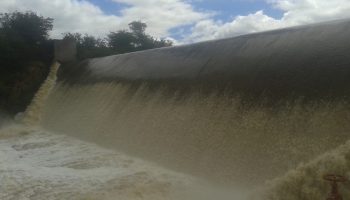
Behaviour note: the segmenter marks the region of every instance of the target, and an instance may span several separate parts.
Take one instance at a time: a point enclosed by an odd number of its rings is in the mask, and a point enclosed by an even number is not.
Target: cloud
[[[171,31],[175,28],[182,30],[181,27],[186,27],[189,31],[181,31],[182,38],[177,38],[176,44],[189,43],[201,41],[235,36],[255,32],[317,22],[350,17],[350,0],[248,0],[253,3],[256,1],[265,1],[274,8],[280,10],[284,13],[282,18],[278,19],[270,16],[262,10],[258,10],[250,14],[242,16],[237,16],[228,21],[214,20],[215,11],[200,10],[192,5],[192,2],[206,0],[108,0],[120,4],[128,5],[118,11],[119,15],[111,15],[107,14],[97,6],[86,0],[0,0],[0,12],[9,12],[17,10],[22,11],[32,10],[46,17],[51,17],[55,19],[54,24],[54,30],[51,34],[52,37],[57,38],[61,37],[63,32],[78,32],[91,34],[97,36],[104,37],[106,33],[127,28],[128,23],[135,20],[141,20],[147,23],[148,27],[147,32],[157,37],[173,39]],[[231,0],[231,5],[236,1],[249,1],[247,0]]]
[[[9,12],[17,10],[20,11],[26,11],[30,10],[38,13],[46,17],[54,18],[54,29],[51,34],[53,38],[62,37],[62,33],[67,32],[76,32],[87,33],[99,36],[101,36],[110,30],[113,30],[121,24],[121,18],[112,15],[108,15],[104,14],[102,10],[98,7],[86,1],[68,0],[1,0],[0,5],[0,12]]]
[[[282,27],[278,20],[277,20],[264,14],[263,11],[257,11],[256,13],[250,14],[246,16],[238,16],[234,18],[231,22],[224,23],[221,21],[215,21],[211,19],[205,20],[199,22],[193,27],[189,36],[186,36],[185,41],[188,42],[192,42],[215,39],[223,38],[240,35],[248,33],[263,31],[269,29],[273,29]]]
[[[350,0],[273,0],[266,0],[271,6],[284,12],[282,19],[277,19],[267,15],[261,10],[245,16],[238,16],[228,22],[216,21],[212,19],[206,19],[195,24],[191,31],[191,34],[184,36],[185,43],[188,43],[206,40],[230,37],[244,34],[292,26],[301,25],[350,17]]]
[[[163,37],[169,34],[169,30],[176,27],[192,24],[210,17],[214,13],[207,11],[196,11],[190,3],[190,2],[182,0],[113,0],[114,2],[127,4],[129,7],[121,11],[124,20],[128,22],[138,19],[144,21],[148,24],[148,32],[156,36],[161,36]]]
[[[145,21],[148,25],[147,32],[157,37],[165,37],[169,36],[169,30],[175,27],[191,24],[204,19],[212,15],[208,12],[200,12],[195,10],[190,3],[180,0],[114,0],[115,2],[130,5],[119,11],[122,15],[108,15],[102,11],[99,7],[85,0],[0,0],[0,12],[23,11],[32,10],[46,17],[54,18],[54,30],[50,35],[55,38],[60,38],[64,32],[78,32],[91,34],[97,36],[104,37],[106,33],[127,28],[130,21],[139,20]]]

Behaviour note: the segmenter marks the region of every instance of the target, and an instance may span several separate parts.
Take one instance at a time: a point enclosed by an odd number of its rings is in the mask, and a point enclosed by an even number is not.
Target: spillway
[[[316,174],[321,174],[333,169],[334,173],[347,171],[350,167],[342,161],[343,167],[339,167],[340,163],[325,156],[329,151],[334,150],[344,157],[347,148],[342,146],[350,137],[349,108],[350,86],[350,20],[341,20],[332,22],[245,35],[232,38],[189,45],[166,48],[66,63],[61,66],[58,72],[58,80],[43,108],[41,126],[48,130],[65,134],[159,164],[165,168],[205,179],[215,183],[237,188],[254,189],[272,181],[274,194],[267,197],[271,199],[281,199],[279,195],[298,193],[307,197],[311,194],[292,181],[298,180],[302,183],[309,177],[313,177],[309,182],[322,184],[313,194],[323,196],[326,188]],[[297,196],[288,199],[301,199]]]

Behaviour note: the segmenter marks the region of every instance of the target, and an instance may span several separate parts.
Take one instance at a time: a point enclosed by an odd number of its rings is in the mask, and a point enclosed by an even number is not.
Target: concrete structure
[[[236,192],[244,188],[252,189],[276,177],[281,177],[287,172],[342,144],[350,138],[350,19],[332,22],[245,35],[237,37],[182,46],[178,46],[72,62],[61,65],[58,77],[58,83],[48,99],[42,116],[44,129],[66,134],[154,162],[167,168],[222,183],[237,186]],[[311,172],[320,172],[318,162],[310,162],[307,172],[289,174],[292,180],[297,176],[304,176],[309,188],[323,180]],[[348,154],[341,154],[340,159],[330,160],[330,156],[323,157],[331,173],[340,173],[336,169],[343,169],[339,163],[350,163]],[[280,194],[286,194],[286,187],[292,195],[298,191],[313,191],[314,188],[293,189],[305,181],[300,181],[281,188]],[[319,198],[298,196],[294,199],[323,199]],[[65,54],[68,49],[63,48]]]
[[[261,96],[274,100],[278,100],[282,98],[296,98],[305,97],[316,100],[325,98],[350,97],[350,46],[350,19],[290,28],[246,35],[226,39],[211,41],[188,45],[157,49],[120,55],[111,56],[82,61],[78,64],[74,63],[62,66],[64,72],[60,78],[70,82],[90,83],[116,81],[127,81],[131,83],[138,83],[145,82],[156,85],[167,85],[172,88],[188,90],[188,86],[201,88],[201,90],[209,91],[221,89],[229,90],[242,96],[257,97]],[[65,54],[69,52],[65,47]]]
[[[62,40],[55,40],[54,45],[54,59],[61,63],[65,63],[76,60],[77,51],[76,47],[76,43],[75,40],[71,39],[66,39]]]

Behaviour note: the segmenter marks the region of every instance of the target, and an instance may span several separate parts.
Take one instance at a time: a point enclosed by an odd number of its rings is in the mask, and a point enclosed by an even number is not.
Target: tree
[[[131,52],[149,49],[156,48],[171,46],[172,42],[168,40],[161,39],[161,40],[156,39],[149,35],[145,33],[147,26],[147,24],[140,21],[134,21],[129,24],[129,30],[122,30],[115,32],[111,32],[108,34],[106,39],[101,39],[87,34],[83,35],[80,33],[65,33],[64,36],[65,39],[73,39],[77,42],[77,46],[78,58],[81,59],[91,58]]]
[[[154,40],[154,47],[157,48],[165,47],[169,47],[173,45],[173,42],[170,40],[162,39],[160,40]]]
[[[23,110],[32,98],[35,92],[45,78],[49,68],[49,63],[51,63],[53,58],[53,43],[49,39],[49,33],[53,27],[53,19],[40,16],[33,12],[15,12],[11,13],[1,13],[0,16],[0,110],[3,106],[7,111],[16,112]]]
[[[8,39],[20,40],[32,45],[40,43],[47,40],[49,36],[49,31],[51,31],[53,27],[53,18],[45,18],[40,16],[33,12],[27,12],[23,13],[19,12],[14,12],[12,13],[6,13],[0,14],[1,32],[8,37]]]
[[[3,67],[17,69],[25,63],[29,61],[39,60],[43,59],[47,61],[53,57],[47,54],[52,51],[47,49],[50,48],[48,43],[49,31],[51,31],[53,27],[53,19],[49,18],[45,18],[36,14],[32,12],[14,12],[12,13],[4,13],[0,14],[0,62]]]
[[[82,44],[82,34],[80,33],[73,33],[67,32],[69,33],[64,33],[63,35],[63,39],[73,39],[77,44],[78,45]]]
[[[83,35],[79,33],[65,33],[63,38],[66,39],[71,39],[75,40],[78,46],[79,47],[91,49],[91,48],[100,47],[106,47],[106,43],[103,39],[97,38],[94,37],[94,36],[86,34]]]
[[[135,38],[130,32],[123,30],[121,31],[116,32],[112,32],[108,35],[108,39],[107,40],[109,45],[115,52],[120,53],[125,53],[135,51]]]
[[[145,33],[146,27],[147,29],[147,24],[140,21],[134,21],[129,24],[129,31],[124,30],[116,32],[111,32],[108,36],[107,40],[110,47],[112,47],[115,51],[119,53],[123,53],[137,51],[150,49],[163,47],[172,46],[172,41],[168,40],[161,39],[161,40],[156,39],[149,35]]]
[[[144,35],[145,33],[146,27],[147,29],[147,24],[140,21],[134,21],[130,23],[129,24],[129,28],[132,32],[133,33],[137,35]]]
[[[77,55],[79,59],[83,59],[111,55],[113,51],[109,48],[108,48],[105,40],[98,38],[93,37],[95,36],[89,35],[87,34],[83,35],[79,33],[65,33],[64,35],[64,39],[73,39],[76,41],[77,45]]]

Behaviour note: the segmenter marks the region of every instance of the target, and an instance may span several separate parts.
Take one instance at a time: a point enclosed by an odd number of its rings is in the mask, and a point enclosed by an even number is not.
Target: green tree
[[[23,13],[19,12],[15,12],[11,13],[4,13],[0,14],[0,62],[2,67],[6,67],[17,68],[21,66],[28,61],[41,60],[43,59],[48,60],[52,58],[52,57],[46,55],[53,52],[48,50],[50,44],[48,44],[49,31],[51,31],[53,27],[53,19],[49,18],[45,18],[36,14],[32,12],[27,12]]]
[[[107,40],[110,47],[117,53],[125,53],[135,51],[135,38],[130,32],[123,30],[121,31],[116,32],[112,32],[108,35],[108,39]]]
[[[113,54],[113,52],[111,48],[107,47],[107,44],[105,40],[98,38],[95,37],[87,34],[83,35],[79,33],[65,33],[64,35],[64,39],[73,39],[76,41],[77,45],[77,51],[78,55],[77,55],[79,59],[83,59],[97,57],[105,56]]]
[[[28,103],[29,103],[40,84],[45,78],[48,71],[48,67],[53,58],[53,43],[48,40],[49,34],[53,27],[53,19],[40,16],[33,12],[15,12],[11,13],[1,13],[0,16],[0,109],[2,107],[11,112],[17,112],[24,109]]]
[[[149,35],[145,33],[147,26],[147,24],[140,21],[134,21],[129,24],[129,30],[123,30],[115,32],[111,32],[108,34],[106,39],[101,39],[87,34],[83,35],[80,33],[65,33],[64,36],[65,39],[73,39],[77,42],[77,46],[78,58],[82,59],[105,56],[116,54],[120,54],[142,50],[171,46],[172,42],[168,40],[161,39],[161,40],[156,39]]]
[[[163,39],[159,40],[145,33],[147,26],[148,25],[140,21],[134,21],[129,24],[129,31],[124,30],[116,32],[111,32],[108,36],[107,40],[110,47],[114,49],[118,53],[125,53],[130,52],[150,49],[164,47],[172,46],[172,42],[169,40],[165,40]]]
[[[31,45],[37,44],[43,42],[47,40],[49,36],[49,31],[51,31],[53,27],[53,18],[45,18],[40,16],[33,12],[27,12],[23,13],[19,12],[14,12],[12,13],[6,13],[0,14],[1,32],[5,35],[10,39],[20,40],[25,42]]]
[[[146,27],[147,29],[147,24],[140,21],[134,21],[128,24],[129,26],[129,28],[132,32],[133,33],[137,35],[144,35],[145,33]]]

